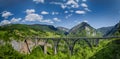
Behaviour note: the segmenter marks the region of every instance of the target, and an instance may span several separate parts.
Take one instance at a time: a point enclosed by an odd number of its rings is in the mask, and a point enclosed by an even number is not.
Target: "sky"
[[[57,27],[58,26],[69,28],[69,29],[78,24],[82,22],[86,22],[96,29],[102,27],[112,26],[116,24],[120,21],[120,8],[119,4],[120,2],[119,0],[0,0],[0,25],[13,24],[44,24],[53,25]]]

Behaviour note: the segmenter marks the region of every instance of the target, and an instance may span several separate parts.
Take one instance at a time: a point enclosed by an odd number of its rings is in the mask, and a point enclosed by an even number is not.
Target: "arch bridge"
[[[102,40],[107,40],[116,39],[120,39],[120,37],[69,37],[55,38],[44,38],[34,37],[30,38],[35,40],[35,43],[36,45],[39,44],[39,41],[45,42],[43,44],[44,50],[44,54],[47,54],[47,45],[50,39],[53,43],[52,42],[53,46],[54,54],[57,54],[60,41],[62,40],[67,44],[69,51],[72,56],[74,48],[74,47],[76,43],[81,41],[82,39],[92,50],[93,47],[97,47],[99,45],[99,41]],[[27,38],[25,41],[27,44],[29,51],[30,53],[29,44],[27,42]]]

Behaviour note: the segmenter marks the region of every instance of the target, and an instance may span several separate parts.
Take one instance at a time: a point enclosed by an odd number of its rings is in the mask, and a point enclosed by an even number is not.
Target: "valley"
[[[35,24],[31,25],[21,24],[10,24],[2,26],[0,26],[0,58],[3,59],[7,59],[11,58],[16,59],[105,59],[111,59],[115,58],[118,59],[120,56],[119,50],[120,50],[118,47],[120,46],[119,38],[114,39],[116,38],[106,39],[97,39],[97,37],[112,37],[117,36],[119,37],[120,33],[120,23],[119,23],[114,26],[113,26],[111,30],[107,29],[101,28],[101,30],[98,30],[94,28],[87,23],[86,22],[82,22],[71,29],[70,30],[66,28],[62,27],[55,27],[51,25]],[[102,29],[109,32],[107,32],[103,33]],[[111,53],[115,51],[117,51],[113,54]],[[87,38],[88,38],[88,39],[84,39],[84,37]],[[93,38],[94,39],[91,39],[89,38]],[[82,40],[79,40],[80,38]],[[103,57],[100,56],[102,55]],[[78,37],[79,39],[77,39]]]

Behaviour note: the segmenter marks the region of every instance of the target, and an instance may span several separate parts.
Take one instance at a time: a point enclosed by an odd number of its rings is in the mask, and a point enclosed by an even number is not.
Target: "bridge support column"
[[[44,54],[47,54],[47,44],[45,44],[44,47]]]
[[[57,54],[57,46],[54,46],[54,54]]]
[[[53,47],[54,51],[54,54],[57,54],[58,50],[58,47],[57,49],[60,39],[53,39],[54,45],[54,49]]]
[[[99,42],[99,39],[96,39],[95,44],[95,46],[98,46]]]
[[[38,39],[35,39],[35,45],[36,47],[38,43]]]
[[[46,39],[42,40],[44,41],[44,54],[47,54],[47,44],[48,40]]]
[[[70,55],[73,55],[73,50],[74,46],[72,45],[69,46]]]

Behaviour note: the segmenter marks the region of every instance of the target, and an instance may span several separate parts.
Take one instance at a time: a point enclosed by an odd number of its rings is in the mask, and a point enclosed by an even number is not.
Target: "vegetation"
[[[21,59],[25,56],[24,55],[19,53],[20,52],[15,51],[10,44],[6,44],[4,45],[0,45],[0,59]]]
[[[54,27],[55,26],[47,25],[37,25],[39,24],[32,25],[16,24],[12,24],[10,25],[0,26],[0,59],[119,59],[120,57],[120,48],[119,50],[120,45],[120,41],[119,39],[105,40],[101,40],[100,39],[99,44],[98,46],[92,45],[93,48],[89,48],[91,47],[83,40],[79,41],[78,40],[74,47],[73,55],[70,55],[70,50],[69,52],[68,45],[62,40],[61,40],[58,46],[59,46],[58,49],[58,53],[55,55],[54,56],[53,46],[53,42],[49,41],[49,42],[52,46],[52,47],[48,47],[48,49],[47,54],[44,54],[43,49],[43,47],[42,46],[38,46],[34,48],[33,49],[31,53],[29,54],[22,54],[15,50],[13,48],[11,44],[9,44],[10,40],[15,40],[20,41],[25,39],[25,37],[39,36],[40,37],[66,37],[65,35],[65,31],[60,30]],[[67,36],[70,37],[76,37],[74,36],[80,37],[78,36],[87,37],[94,37],[92,36],[90,36],[94,33],[96,33],[98,34],[94,36],[97,36],[97,37],[101,35],[100,33],[99,33],[89,25],[85,23],[82,25],[79,25],[72,30],[71,31]],[[119,28],[118,30],[113,33],[113,35],[115,35],[119,36],[120,34]],[[89,29],[89,32],[92,34],[88,34],[88,30],[87,32],[84,26],[86,26],[86,24]],[[94,40],[90,40],[91,43]],[[80,28],[78,27],[80,26]],[[5,42],[2,42],[3,41]]]
[[[65,45],[63,46],[65,47],[61,46],[58,47],[60,47],[58,53],[59,54],[54,55],[53,52],[52,48],[49,48],[47,54],[44,54],[42,47],[39,46],[33,49],[31,53],[26,55],[22,54],[21,54],[13,49],[11,45],[9,44],[1,45],[0,48],[0,52],[1,50],[0,54],[0,58],[3,59],[115,59],[113,58],[117,59],[120,58],[120,48],[119,50],[120,44],[120,40],[102,40],[104,41],[100,41],[100,43],[98,47],[94,47],[92,50],[89,46],[85,45],[82,45],[82,44],[78,42],[75,46],[74,50],[74,54],[71,56],[70,57],[69,51]],[[64,49],[62,49],[63,47]]]
[[[41,37],[60,37],[64,36],[64,32],[60,30],[57,30],[59,29],[52,27],[54,26],[48,25],[33,25],[35,26],[31,25],[17,24],[10,24],[12,25],[8,25],[2,26],[0,28],[0,39],[4,40],[5,41],[10,41],[11,39],[18,40],[22,40],[26,37],[38,36]]]

